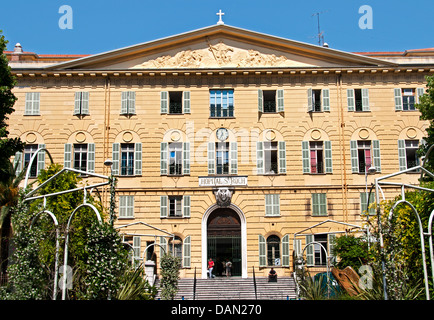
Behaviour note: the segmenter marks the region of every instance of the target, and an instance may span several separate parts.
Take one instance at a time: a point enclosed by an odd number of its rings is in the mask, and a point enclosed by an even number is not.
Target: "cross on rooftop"
[[[222,21],[222,17],[224,14],[221,10],[221,8],[218,13],[215,14],[219,16],[219,21],[216,23],[219,25],[221,25],[225,23]]]

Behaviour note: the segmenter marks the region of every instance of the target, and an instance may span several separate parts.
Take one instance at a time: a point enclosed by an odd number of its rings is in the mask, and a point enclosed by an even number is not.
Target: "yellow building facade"
[[[75,169],[109,175],[111,170],[103,164],[106,159],[112,159],[112,172],[118,179],[116,191],[117,215],[116,225],[132,248],[136,259],[154,259],[158,264],[163,250],[170,250],[182,259],[181,277],[207,277],[207,262],[211,257],[217,264],[213,273],[224,276],[221,263],[227,259],[233,261],[232,276],[251,277],[253,273],[265,276],[272,265],[280,275],[290,275],[293,270],[294,253],[304,252],[309,266],[325,267],[327,257],[319,245],[304,248],[311,241],[319,242],[330,251],[334,232],[364,228],[367,190],[375,178],[415,166],[419,163],[415,151],[423,139],[428,123],[419,119],[421,113],[414,107],[426,86],[425,76],[434,73],[434,51],[429,49],[392,53],[356,54],[285,39],[220,24],[169,37],[91,56],[41,56],[24,52],[19,48],[7,54],[18,83],[14,90],[18,100],[9,121],[10,135],[26,142],[25,151],[14,158],[23,166],[38,148],[45,145],[56,162]],[[49,161],[41,154],[31,171],[33,176]],[[399,182],[418,183],[418,175],[409,173],[399,178]],[[388,200],[398,194],[397,188],[384,188]],[[105,189],[106,205],[109,193]]]

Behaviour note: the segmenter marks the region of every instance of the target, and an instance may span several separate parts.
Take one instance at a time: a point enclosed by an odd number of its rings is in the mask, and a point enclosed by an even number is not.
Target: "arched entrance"
[[[247,277],[247,254],[245,217],[241,210],[236,206],[232,204],[230,206],[223,208],[216,205],[211,206],[204,214],[202,222],[202,278],[207,278],[207,262],[210,257],[215,261],[214,272],[216,276],[225,276],[222,266],[224,260],[229,259],[232,263],[232,276],[238,276]]]
[[[225,275],[225,268],[222,267],[226,260],[232,261],[232,276],[241,276],[241,223],[239,217],[232,209],[225,208],[221,208],[212,212],[207,221],[207,259],[212,258],[215,262],[214,274],[217,276],[221,276]]]

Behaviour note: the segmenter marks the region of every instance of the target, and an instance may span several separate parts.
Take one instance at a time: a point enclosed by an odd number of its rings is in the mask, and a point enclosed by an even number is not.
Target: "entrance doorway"
[[[232,262],[231,276],[241,276],[242,274],[241,236],[241,223],[240,218],[236,212],[229,208],[220,208],[213,211],[208,218],[207,227],[207,261],[210,257],[215,261],[215,266],[213,272],[215,276],[226,276],[226,271],[223,264],[228,260]]]

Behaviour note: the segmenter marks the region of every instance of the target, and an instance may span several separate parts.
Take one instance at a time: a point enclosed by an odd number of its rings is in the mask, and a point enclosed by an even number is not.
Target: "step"
[[[252,300],[256,299],[265,300],[277,300],[296,299],[295,283],[293,278],[289,277],[280,277],[277,282],[268,282],[268,278],[256,278],[256,296],[255,291],[253,278],[247,278],[231,277],[229,278],[201,279],[196,279],[196,294],[194,298],[197,300]],[[179,279],[178,286],[178,292],[175,298],[177,300],[193,300],[193,291],[194,279],[191,278]],[[157,295],[158,300],[160,297],[160,289]],[[159,280],[156,284],[159,290]]]

